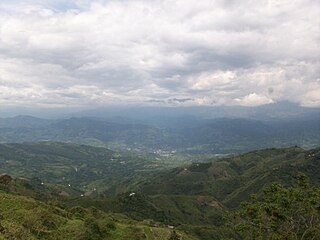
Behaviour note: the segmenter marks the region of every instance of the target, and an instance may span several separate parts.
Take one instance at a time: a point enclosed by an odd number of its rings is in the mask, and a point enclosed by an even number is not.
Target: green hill
[[[168,239],[173,232],[171,225],[185,239],[241,239],[237,233],[227,225],[226,218],[232,209],[238,209],[241,203],[249,200],[252,193],[259,193],[273,182],[277,182],[287,186],[294,186],[298,172],[302,172],[308,176],[312,184],[318,186],[320,182],[320,149],[307,150],[297,147],[259,150],[236,156],[205,163],[195,163],[168,170],[161,168],[150,171],[149,166],[152,160],[125,153],[111,151],[107,149],[52,142],[34,144],[1,144],[0,161],[2,171],[19,177],[0,176],[0,199],[3,199],[0,208],[1,219],[0,239],[58,239],[61,234],[70,239]],[[100,182],[102,190],[115,193],[112,197],[91,189]]]
[[[29,197],[21,196],[0,192],[0,197],[1,201],[0,208],[0,239],[17,239],[21,240],[28,239],[50,239],[54,240],[65,239],[83,240],[114,239],[125,240],[129,239],[138,240],[143,239],[166,240],[170,238],[172,230],[163,225],[146,221],[135,221],[119,214],[107,214],[95,208],[88,208],[76,207],[64,209],[35,200]],[[179,236],[183,237],[183,239],[190,240],[196,239],[180,231],[176,230]]]
[[[92,191],[96,187],[91,187],[89,183],[102,179],[106,179],[111,182],[131,175],[138,171],[144,172],[145,171],[153,170],[154,162],[148,159],[140,157],[135,154],[123,152],[117,152],[102,148],[92,147],[84,145],[78,145],[66,143],[50,142],[43,142],[41,143],[5,144],[0,144],[0,165],[1,173],[7,173],[11,175],[31,178],[35,177],[40,179],[46,184],[58,184],[67,187],[80,189],[85,192]],[[115,188],[113,191],[117,191]]]
[[[279,182],[286,185],[290,185],[295,182],[295,177],[298,172],[302,172],[309,176],[312,182],[318,184],[320,183],[320,149],[307,150],[297,147],[292,148],[260,150],[210,163],[197,163],[183,167],[176,168],[172,170],[156,174],[151,178],[139,185],[139,190],[145,194],[154,195],[159,194],[172,195],[197,195],[212,196],[216,198],[228,207],[236,207],[243,201],[248,199],[251,194],[257,192],[265,186],[273,182]]]

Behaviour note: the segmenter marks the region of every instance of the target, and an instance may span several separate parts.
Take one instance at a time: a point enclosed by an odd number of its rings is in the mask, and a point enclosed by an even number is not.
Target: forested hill
[[[0,168],[2,173],[6,173],[18,177],[39,178],[45,183],[59,184],[66,187],[80,189],[84,191],[94,189],[89,185],[96,180],[107,179],[110,185],[111,181],[119,181],[123,178],[128,177],[138,171],[144,171],[153,170],[154,166],[154,162],[146,158],[140,157],[135,154],[127,152],[112,151],[106,148],[55,142],[41,142],[39,143],[27,143],[19,144],[15,143],[9,144],[0,144]]]
[[[248,200],[250,195],[257,192],[272,182],[278,182],[287,185],[291,185],[296,181],[296,177],[299,172],[306,174],[314,184],[320,184],[320,148],[311,150],[307,150],[297,147],[279,149],[269,149],[254,151],[248,153],[233,157],[208,163],[196,163],[157,174],[150,180],[140,184],[140,190],[144,193],[153,195],[157,194],[184,195],[209,195],[215,197],[228,207],[237,207],[243,200]]]
[[[103,148],[52,142],[43,143],[7,144],[0,144],[0,164],[2,173],[10,174],[0,176],[0,196],[4,199],[1,205],[0,236],[13,236],[17,239],[53,239],[49,236],[57,237],[62,233],[72,239],[124,239],[132,235],[132,239],[199,239],[243,239],[224,219],[228,216],[244,202],[250,200],[250,195],[254,193],[261,197],[263,190],[274,182],[280,183],[287,187],[296,186],[298,173],[303,173],[309,178],[313,186],[320,186],[320,149],[306,150],[296,147],[278,149],[274,148],[254,151],[237,156],[201,163],[188,164],[171,170],[159,169],[149,170],[150,160],[126,153],[116,152]],[[318,201],[312,200],[312,209]],[[26,213],[32,221],[23,217]],[[320,196],[316,195],[312,197],[317,200]],[[113,196],[109,194],[114,187]],[[298,201],[305,200],[298,196]],[[29,211],[31,207],[36,214]],[[28,197],[21,197],[17,195],[24,195]],[[175,232],[170,228],[175,227]]]
[[[0,164],[2,173],[7,173],[13,176],[27,177],[31,178],[36,177],[47,183],[60,184],[64,186],[71,186],[84,191],[96,189],[101,193],[107,191],[108,195],[128,191],[132,188],[148,195],[162,194],[177,195],[210,195],[215,197],[226,204],[235,205],[241,200],[260,189],[265,185],[274,181],[290,184],[295,181],[294,177],[299,171],[307,174],[314,183],[320,183],[320,148],[310,150],[306,150],[299,147],[281,148],[274,148],[252,151],[248,153],[218,160],[212,159],[205,163],[196,162],[169,170],[165,170],[170,158],[165,163],[156,155],[140,155],[130,152],[113,151],[106,148],[55,142],[43,142],[41,143],[6,144],[0,144]],[[175,161],[174,157],[170,161]]]

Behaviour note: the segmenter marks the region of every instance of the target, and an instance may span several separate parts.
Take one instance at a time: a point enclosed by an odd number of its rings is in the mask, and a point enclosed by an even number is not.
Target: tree
[[[297,240],[320,239],[320,188],[316,186],[312,186],[306,176],[301,173],[298,177],[298,185],[294,187],[289,187],[287,188],[279,184],[274,184],[264,189],[261,197],[253,196],[251,203],[244,203],[241,210],[235,215],[236,229],[244,239],[254,239],[258,240],[267,239],[273,240],[280,239]]]

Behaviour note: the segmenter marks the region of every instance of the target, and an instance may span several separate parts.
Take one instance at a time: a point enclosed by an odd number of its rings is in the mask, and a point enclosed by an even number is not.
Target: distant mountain
[[[19,115],[19,116],[8,118],[0,118],[0,128],[8,129],[11,128],[17,129],[30,128],[41,128],[49,126],[50,124],[54,122],[54,120],[44,119],[28,116]]]
[[[80,111],[77,113],[73,112],[71,116],[84,117],[85,116],[104,118],[123,117],[133,119],[137,119],[151,122],[158,119],[170,119],[183,118],[188,116],[206,119],[227,118],[242,118],[260,120],[266,121],[271,120],[284,120],[295,119],[320,117],[320,108],[303,107],[298,104],[286,101],[280,102],[253,107],[239,106],[202,106],[178,107],[144,106],[132,106],[128,107],[124,106],[120,106],[94,109]]]
[[[94,118],[77,118],[50,120],[36,118],[25,116],[19,116],[14,118],[0,119],[0,142],[26,142],[49,141],[60,141],[91,145],[96,146],[106,146],[115,149],[134,149],[146,151],[154,151],[158,149],[162,149],[184,151],[196,153],[239,153],[255,149],[271,147],[283,147],[295,145],[312,148],[320,145],[320,117],[312,119],[307,118],[303,119],[278,120],[266,121],[238,118],[228,118],[206,119],[189,116],[176,118],[154,119],[150,122],[146,121],[123,118],[112,118],[108,119]]]

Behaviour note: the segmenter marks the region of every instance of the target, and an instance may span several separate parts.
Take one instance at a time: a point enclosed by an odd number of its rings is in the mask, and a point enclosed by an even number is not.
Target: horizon
[[[320,239],[320,0],[241,0],[1,0],[0,8],[0,239],[30,239],[129,240],[280,239]]]
[[[184,106],[142,105],[120,105],[97,107],[63,107],[59,108],[19,107],[0,107],[0,118],[11,118],[25,116],[47,119],[58,119],[76,117],[111,118],[122,117],[130,119],[138,119],[143,120],[152,117],[162,117],[177,118],[190,116],[193,117],[210,119],[219,118],[242,118],[263,120],[274,119],[307,118],[320,116],[320,108],[316,107],[305,107],[298,104],[287,101],[284,101],[275,103],[257,106],[227,106],[223,105],[217,106]]]

